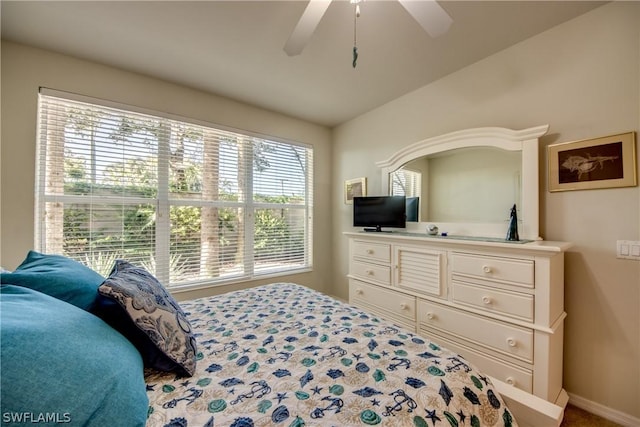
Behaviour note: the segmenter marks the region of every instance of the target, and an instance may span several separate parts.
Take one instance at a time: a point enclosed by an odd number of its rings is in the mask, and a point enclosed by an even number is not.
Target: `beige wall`
[[[326,206],[330,203],[331,185],[330,175],[331,131],[327,128],[170,83],[86,61],[3,41],[1,56],[1,113],[2,119],[1,144],[1,253],[0,264],[6,268],[15,268],[34,245],[34,191],[37,93],[41,86],[189,117],[229,127],[311,144],[314,149],[314,193],[316,206]],[[278,278],[277,280],[295,281],[323,291],[330,282],[329,234],[321,231],[331,228],[331,215],[326,209],[314,209],[314,272]],[[177,295],[183,298],[232,290],[247,284],[243,284]],[[272,279],[252,282],[256,284],[274,281]]]
[[[565,332],[564,384],[573,401],[594,410],[612,409],[612,414],[633,425],[640,419],[640,262],[616,259],[616,240],[640,240],[640,187],[551,193],[547,191],[546,145],[554,143],[589,138],[640,129],[640,2],[617,2],[602,7],[481,61],[344,124],[334,130],[334,189],[340,189],[344,179],[367,176],[370,190],[379,192],[381,178],[373,162],[384,160],[401,147],[429,137],[467,128],[494,126],[521,129],[543,124],[550,124],[550,132],[540,140],[541,235],[546,239],[574,242],[574,246],[566,255],[565,294],[566,323]],[[348,298],[347,270],[348,246],[341,232],[350,229],[351,209],[342,202],[340,191],[333,194],[334,214],[334,295]]]

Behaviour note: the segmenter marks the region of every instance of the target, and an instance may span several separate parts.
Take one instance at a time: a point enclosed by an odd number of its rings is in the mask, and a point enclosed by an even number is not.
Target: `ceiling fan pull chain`
[[[359,5],[355,1],[354,8],[354,36],[353,57],[352,64],[353,68],[355,68],[357,64],[358,55],[357,40],[357,19],[359,18],[360,14],[360,10]]]

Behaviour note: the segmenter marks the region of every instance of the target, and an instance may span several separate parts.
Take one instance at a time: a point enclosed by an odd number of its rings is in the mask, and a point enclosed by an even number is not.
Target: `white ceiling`
[[[369,0],[362,4],[357,26],[359,58],[355,69],[351,65],[354,30],[353,6],[347,1],[333,1],[308,44],[300,56],[288,57],[282,48],[306,6],[306,1],[13,1],[2,0],[1,5],[1,38],[91,60],[163,79],[234,99],[327,126],[335,126],[479,60],[599,6],[604,2],[592,1],[439,1],[454,21],[446,35],[432,39],[395,0]]]

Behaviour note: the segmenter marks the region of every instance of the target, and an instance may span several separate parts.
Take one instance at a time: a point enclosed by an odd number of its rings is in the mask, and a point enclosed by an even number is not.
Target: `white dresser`
[[[566,403],[566,394],[562,387],[564,300],[564,253],[571,245],[567,243],[539,241],[524,243],[470,240],[405,233],[346,232],[350,243],[349,298],[350,303],[415,332],[459,353],[489,375],[550,402]]]

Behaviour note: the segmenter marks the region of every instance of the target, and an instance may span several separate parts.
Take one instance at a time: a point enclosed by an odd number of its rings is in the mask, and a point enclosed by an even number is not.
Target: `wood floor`
[[[565,410],[564,418],[560,427],[620,427],[620,425],[595,415],[569,404]]]

